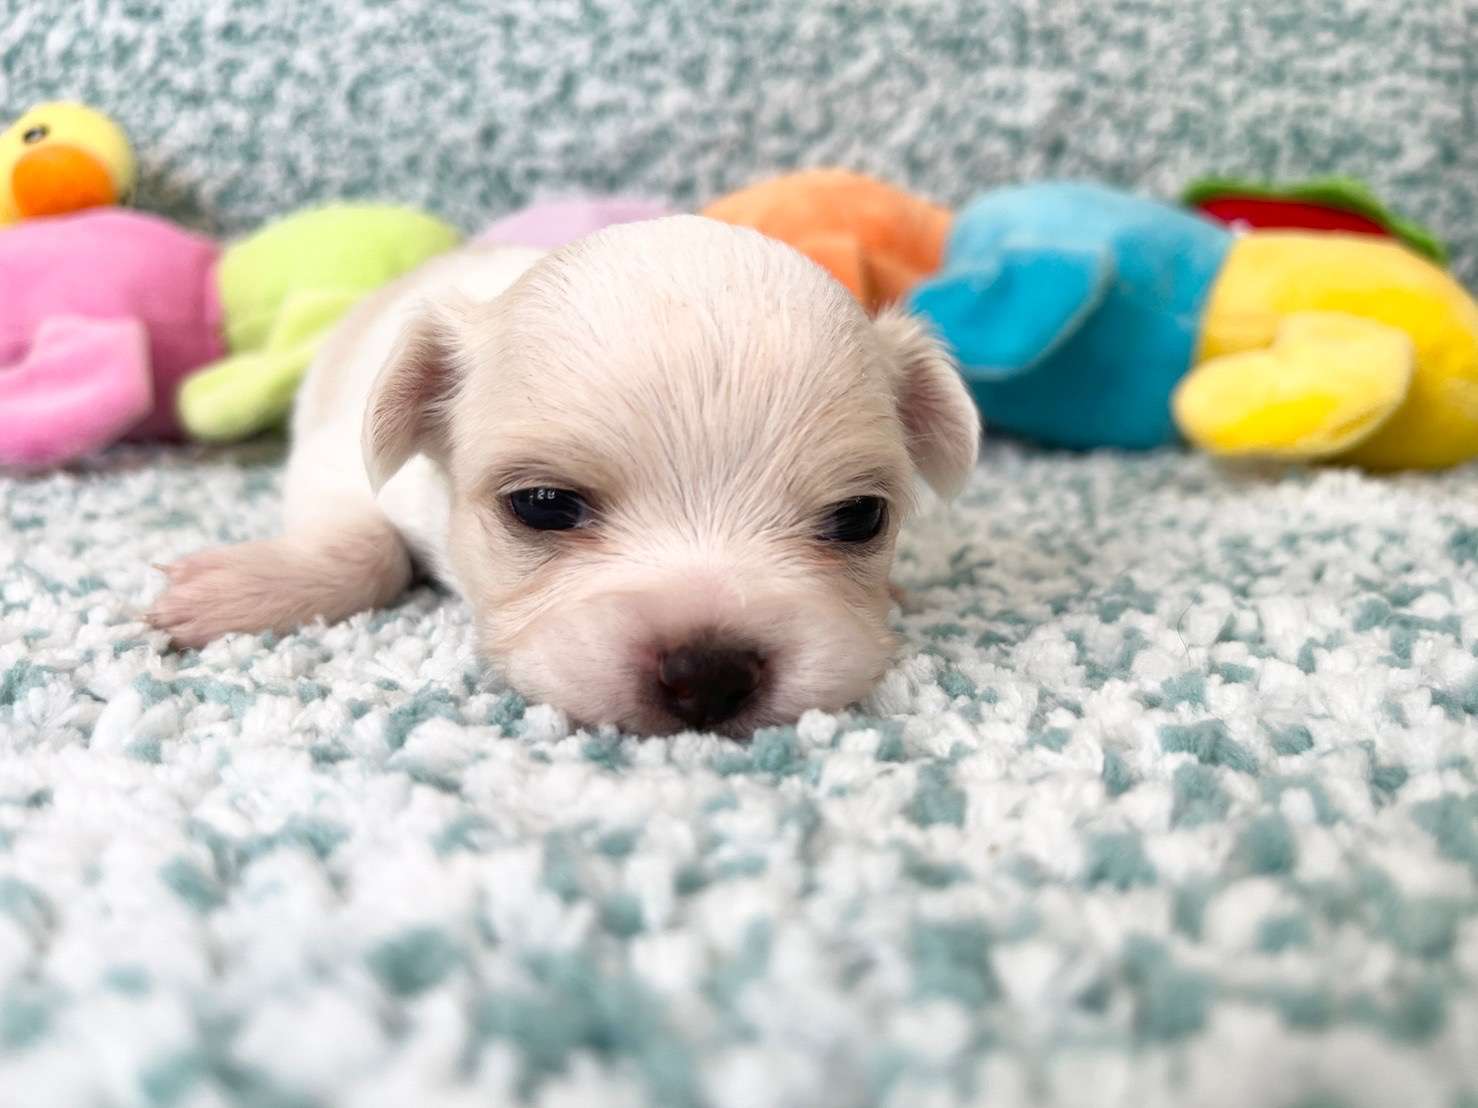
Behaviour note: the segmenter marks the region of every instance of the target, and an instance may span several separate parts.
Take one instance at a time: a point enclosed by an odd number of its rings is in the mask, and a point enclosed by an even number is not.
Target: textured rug
[[[852,714],[814,715],[741,744],[691,734],[667,741],[578,731],[483,676],[461,606],[423,590],[392,610],[278,639],[238,637],[186,655],[169,655],[136,614],[159,584],[150,562],[273,529],[280,466],[271,449],[220,457],[124,453],[87,471],[0,483],[0,1100],[18,1108],[105,1106],[711,1105],[724,1108],[898,1105],[1472,1106],[1478,1081],[1478,471],[1380,481],[1345,472],[1233,475],[1185,455],[1051,457],[993,446],[961,506],[921,516],[907,532],[898,575],[915,597],[898,619],[905,646],[875,698]]]

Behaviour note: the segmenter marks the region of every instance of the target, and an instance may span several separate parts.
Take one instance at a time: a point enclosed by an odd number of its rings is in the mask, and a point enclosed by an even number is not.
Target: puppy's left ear
[[[367,405],[361,439],[364,463],[372,488],[376,492],[418,452],[441,459],[449,448],[448,408],[463,375],[462,335],[469,307],[459,300],[423,305],[404,325],[397,342],[373,384]]]
[[[920,320],[895,305],[881,312],[874,323],[895,368],[894,387],[898,410],[907,433],[909,453],[915,467],[932,489],[942,497],[952,497],[962,490],[977,460],[982,427],[978,411],[951,356]]]

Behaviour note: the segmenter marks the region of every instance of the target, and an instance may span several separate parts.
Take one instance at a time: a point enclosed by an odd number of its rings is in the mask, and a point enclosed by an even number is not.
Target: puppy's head
[[[377,382],[366,419],[366,460],[377,487],[417,452],[443,466],[453,491],[450,549],[455,572],[473,605],[481,644],[515,686],[587,723],[609,722],[652,734],[692,727],[744,733],[759,725],[791,720],[808,708],[838,709],[869,691],[890,655],[888,577],[897,533],[917,475],[945,495],[962,485],[977,457],[978,414],[950,361],[915,321],[895,313],[872,321],[834,279],[790,248],[751,232],[693,216],[613,227],[544,258],[494,302],[432,305],[410,328]]]

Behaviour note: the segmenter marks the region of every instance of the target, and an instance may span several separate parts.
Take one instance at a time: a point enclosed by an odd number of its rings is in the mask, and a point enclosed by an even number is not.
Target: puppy
[[[286,478],[286,530],[280,537],[202,552],[166,569],[169,582],[149,618],[181,645],[199,645],[230,631],[285,631],[318,617],[333,621],[395,600],[419,565],[471,603],[481,650],[517,689],[582,721],[656,735],[691,728],[742,734],[815,708],[839,709],[865,694],[885,670],[893,646],[886,625],[892,552],[918,476],[946,496],[964,484],[976,460],[980,428],[976,410],[951,360],[915,320],[892,312],[872,321],[838,282],[795,250],[752,231],[697,217],[680,216],[612,227],[551,253],[483,245],[445,255],[363,302],[328,339],[299,393]]]

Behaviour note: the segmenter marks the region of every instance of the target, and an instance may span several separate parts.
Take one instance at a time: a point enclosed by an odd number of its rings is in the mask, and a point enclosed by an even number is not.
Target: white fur
[[[952,365],[918,323],[897,313],[870,320],[839,284],[792,249],[748,231],[693,216],[612,228],[550,255],[510,248],[471,247],[440,258],[361,305],[326,344],[301,392],[286,483],[286,537],[213,554],[208,569],[178,577],[157,610],[159,621],[186,641],[302,620],[306,604],[336,619],[397,586],[394,552],[358,553],[355,566],[385,566],[375,586],[335,591],[332,578],[247,618],[228,598],[268,555],[299,581],[354,542],[384,544],[397,534],[416,560],[473,604],[483,649],[517,687],[584,720],[664,732],[679,725],[653,690],[657,660],[697,638],[737,644],[764,656],[765,680],[754,701],[726,730],[795,718],[808,707],[838,708],[865,693],[882,672],[889,654],[887,579],[896,531],[917,475],[946,493],[960,486],[976,458],[979,419]],[[553,536],[524,528],[507,509],[510,491],[541,485],[580,489],[600,510],[594,525]],[[889,500],[889,524],[877,541],[855,547],[824,543],[816,535],[829,505],[862,494]]]

